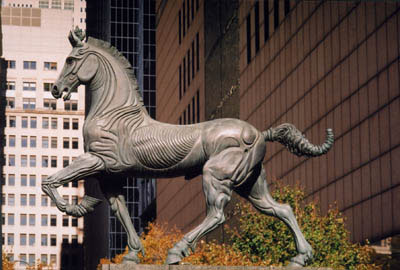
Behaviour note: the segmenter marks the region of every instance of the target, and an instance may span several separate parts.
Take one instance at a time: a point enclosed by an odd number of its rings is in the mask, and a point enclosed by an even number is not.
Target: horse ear
[[[79,79],[82,83],[86,83],[90,81],[95,75],[97,71],[98,67],[98,60],[96,56],[94,55],[89,55],[79,69],[77,73]]]
[[[83,44],[83,40],[85,39],[85,32],[77,27],[76,26],[75,30],[71,30],[69,33],[68,38],[73,48],[74,47],[81,47],[85,44]]]

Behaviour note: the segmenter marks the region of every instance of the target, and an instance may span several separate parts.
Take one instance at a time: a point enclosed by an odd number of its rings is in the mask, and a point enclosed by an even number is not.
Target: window
[[[74,217],[70,218],[72,219],[71,222],[71,226],[73,227],[77,227],[78,225],[78,218]]]
[[[30,128],[35,129],[37,128],[37,118],[35,117],[30,117]]]
[[[27,242],[27,235],[25,234],[20,234],[20,245],[22,246],[26,246]]]
[[[22,117],[21,124],[22,128],[28,128],[28,117]]]
[[[20,254],[19,258],[21,259],[19,260],[26,262],[27,260],[26,261],[26,257],[27,259],[26,254]]]
[[[186,13],[185,6],[185,0],[183,1],[182,12],[182,27],[183,37],[185,36],[186,32],[186,18],[185,11]]]
[[[72,187],[75,188],[79,187],[78,186],[78,181],[73,181],[72,183]]]
[[[15,223],[15,221],[14,214],[8,214],[8,223],[6,224],[10,225],[14,225]]]
[[[28,137],[26,136],[21,136],[21,146],[22,148],[26,148],[28,143]]]
[[[63,200],[65,200],[68,204],[69,202],[69,196],[68,195],[64,195],[62,196]]]
[[[57,226],[57,222],[56,215],[51,215],[50,218],[50,225],[54,227]]]
[[[51,8],[56,9],[61,9],[61,0],[52,0],[51,4],[52,2],[52,4]]]
[[[54,264],[55,265],[57,261],[57,259],[55,258],[57,258],[56,254],[51,254],[50,257],[50,264]],[[55,242],[53,243],[56,243],[56,240],[54,240]],[[53,245],[56,246],[56,244]]]
[[[72,149],[78,149],[78,138],[72,138]]]
[[[53,129],[57,129],[57,118],[51,118],[51,128]]]
[[[70,141],[71,140],[67,137],[64,137],[63,140],[63,148],[65,149],[69,149],[70,145],[69,147]]]
[[[265,41],[266,43],[269,38],[269,11],[268,0],[264,0],[264,43]]]
[[[68,118],[64,118],[63,121],[63,129],[65,130],[69,130],[70,128],[70,119]]]
[[[46,195],[42,195],[41,198],[41,206],[43,206],[47,207],[48,205],[48,198],[50,198]]]
[[[36,91],[36,82],[23,82],[23,91]]]
[[[10,109],[14,109],[15,107],[15,98],[11,97],[6,97],[6,108]]]
[[[69,217],[67,215],[63,215],[63,222],[62,226],[64,227],[68,227],[69,225]]]
[[[15,128],[16,126],[16,117],[14,116],[9,116],[9,127],[11,128]]]
[[[49,264],[48,263],[48,258],[47,254],[41,254],[40,261],[45,265]],[[47,234],[46,236],[46,247],[47,245]]]
[[[62,243],[67,244],[68,244],[69,240],[69,236],[67,235],[62,235]]]
[[[179,9],[178,16],[178,28],[179,44],[181,44],[182,38],[182,30],[181,32],[182,26],[182,19],[181,12]]]
[[[15,147],[16,141],[16,136],[14,135],[10,135],[9,137],[9,141],[8,146],[11,147]]]
[[[246,19],[246,32],[247,50],[247,63],[249,64],[251,61],[251,19],[250,14],[249,14]]]
[[[29,205],[31,206],[35,206],[36,204],[36,195],[32,194],[30,194],[29,197]]]
[[[8,205],[11,206],[15,206],[15,195],[13,194],[8,194]]]
[[[79,128],[79,119],[77,119],[73,118],[72,121],[72,129],[74,130],[78,130]]]
[[[36,68],[36,61],[23,61],[23,69],[28,70],[35,70]]]
[[[76,235],[72,235],[71,238],[71,243],[74,244],[78,244],[78,236]]]
[[[35,235],[33,234],[29,234],[29,246],[34,246],[35,244]],[[31,258],[29,261],[30,265],[31,263]],[[33,258],[33,262],[34,264],[34,260]],[[30,256],[32,255],[31,253]]]
[[[39,8],[49,8],[49,1],[47,0],[39,0]]]
[[[29,217],[29,226],[35,226],[35,214],[30,214]]]
[[[32,110],[36,108],[36,100],[33,98],[23,98],[23,109]]]
[[[35,264],[35,254],[29,254],[29,261],[28,261],[30,266],[34,266]]]
[[[54,84],[53,83],[49,83],[45,82],[44,84],[43,82],[43,90],[46,92],[50,92],[52,89]]]
[[[69,157],[63,157],[63,168],[66,168],[69,164]]]
[[[49,165],[49,160],[48,156],[42,156],[42,166],[43,168],[47,168]]]
[[[16,86],[15,81],[7,81],[6,84],[6,90],[10,90],[11,91],[15,90]]]
[[[42,120],[42,128],[44,129],[48,129],[49,127],[49,118],[47,117],[43,117]]]
[[[48,244],[48,236],[46,234],[42,234],[41,237],[41,246],[47,246]],[[47,256],[46,257],[47,259]],[[43,260],[42,261],[43,263]]]
[[[7,244],[10,245],[14,245],[14,234],[12,233],[8,233],[7,236]]]
[[[57,147],[57,137],[51,137],[51,148],[56,149]]]
[[[64,9],[67,10],[74,10],[74,4],[73,0],[65,0],[64,5]]]
[[[30,167],[36,167],[36,157],[37,156],[31,155],[29,159],[30,161]]]
[[[73,194],[71,203],[74,204],[78,204],[78,196],[74,195]]]
[[[57,70],[57,63],[55,62],[44,62],[44,70]]]
[[[51,166],[52,168],[56,168],[57,166],[57,157],[55,156],[51,156]]]
[[[49,138],[47,137],[42,137],[42,148],[48,148],[49,146]]]
[[[190,86],[191,81],[190,70],[191,62],[190,55],[191,57],[190,50],[188,50],[187,53],[187,78],[188,86]]]
[[[43,107],[46,109],[56,110],[57,106],[56,100],[54,99],[43,99]]]
[[[9,155],[8,158],[8,166],[13,167],[15,166],[15,155]]]
[[[11,186],[15,186],[15,175],[13,174],[9,174],[8,177],[8,185]]]
[[[198,72],[199,70],[200,65],[199,48],[199,33],[197,33],[196,36],[196,68]]]
[[[290,11],[290,2],[289,0],[285,0],[284,3],[284,14],[286,17],[289,13]]]
[[[77,106],[78,108],[77,104],[78,105],[76,100],[68,100],[70,101],[65,101],[64,104],[64,109],[67,111],[77,111]]]
[[[16,61],[14,60],[6,60],[7,62],[7,68],[10,69],[15,69],[16,67]]]
[[[192,79],[194,78],[195,74],[195,50],[194,41],[193,39],[191,46],[192,50],[191,48],[192,52]]]
[[[30,175],[29,178],[29,186],[34,187],[36,186],[36,175]]]
[[[6,194],[4,193],[2,193],[2,198],[1,196],[2,201],[2,205],[6,205]],[[5,222],[5,216],[3,212],[2,216],[3,220],[1,221],[3,221],[2,223],[4,226]]]
[[[255,3],[255,53],[257,54],[260,48],[260,42],[259,19],[259,1],[257,0]]]
[[[29,158],[25,155],[22,155],[21,158],[21,167],[27,167],[27,158]]]
[[[27,186],[27,175],[23,174],[21,176],[21,186]]]
[[[274,6],[274,29],[277,29],[279,25],[279,0],[274,0],[273,4]]]
[[[21,194],[20,197],[20,201],[21,199],[20,204],[22,206],[26,206],[27,204],[27,195],[25,194]],[[25,219],[26,221],[26,216]]]
[[[36,141],[36,136],[31,136],[30,139],[30,147],[32,148],[36,148],[36,144],[37,140]]]
[[[25,214],[21,214],[20,217],[20,225],[22,226],[26,226],[27,224],[27,215]]]

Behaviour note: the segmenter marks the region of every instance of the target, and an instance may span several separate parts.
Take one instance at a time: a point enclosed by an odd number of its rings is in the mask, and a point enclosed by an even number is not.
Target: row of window
[[[260,25],[259,12],[260,14],[259,7],[259,0],[256,0],[254,7],[254,23],[255,29],[254,34],[255,50],[255,54],[257,54],[260,48]],[[284,15],[285,17],[289,14],[290,10],[290,1],[288,0],[281,1],[277,0],[273,0],[273,15],[274,29],[277,29],[279,26],[279,14],[280,2],[283,2],[284,6]],[[247,53],[247,61],[248,65],[251,62],[252,56],[251,31],[251,10],[246,19],[246,31]],[[269,18],[270,14],[269,9],[269,5],[268,0],[263,0],[264,25],[264,42],[267,42],[270,36],[269,29],[270,31]]]
[[[23,69],[26,70],[36,70],[37,68],[37,62],[35,61],[23,61]],[[46,60],[43,64],[43,70],[57,70],[57,62],[46,62]],[[15,69],[16,67],[16,61],[14,60],[7,60],[7,68],[10,69]]]
[[[64,0],[64,9],[67,10],[74,10],[74,0]],[[51,8],[54,9],[60,9],[62,8],[62,4],[61,0],[51,0]],[[49,2],[49,0],[40,0],[39,3],[39,8],[48,8],[50,7]]]
[[[9,194],[3,193],[2,196],[2,205],[15,206],[15,201],[16,195],[11,193]],[[49,205],[49,200],[51,208],[56,206],[54,202],[46,195],[41,195],[41,206],[44,207],[48,207]],[[67,202],[73,204],[78,204],[78,196],[74,195],[70,196],[70,197],[67,195],[63,195],[63,199]],[[23,206],[28,206],[27,204],[28,196],[27,194],[20,194],[20,204]],[[36,195],[34,194],[30,194],[29,197],[29,206],[35,206],[36,204]],[[76,183],[78,182],[73,182]]]
[[[37,117],[32,117],[22,116],[21,119],[21,128],[27,128],[36,129],[37,127]],[[72,130],[78,130],[79,128],[79,119],[75,118],[69,119],[71,118],[63,118],[63,129],[65,130],[69,130],[72,126]],[[56,118],[42,117],[42,129],[49,129],[50,126],[52,130],[58,128],[58,118]],[[6,126],[10,128],[16,128],[17,126],[17,116],[8,116],[8,120]]]
[[[28,234],[23,233],[19,234],[19,245],[22,246],[36,246],[36,235],[34,234]],[[41,241],[40,246],[57,246],[57,235],[53,234],[50,235],[50,242],[49,239],[49,235],[45,234],[41,234]],[[71,238],[71,242],[69,242],[69,235],[62,235],[62,243],[65,243],[78,244],[78,236],[76,235],[72,235]],[[15,245],[15,238],[14,233],[8,233],[7,236],[7,245],[11,246]],[[4,233],[2,239],[4,245]]]
[[[178,30],[179,36],[178,41],[179,39],[179,44],[181,44],[183,38],[184,38],[190,27],[191,23],[194,19],[195,13],[195,8],[197,13],[199,6],[199,0],[183,0],[182,8],[179,10],[178,15]]]
[[[23,187],[27,186],[34,187],[36,186],[36,175],[29,175],[29,178],[27,174],[21,174],[20,177],[20,186]],[[6,180],[6,175],[4,173],[1,178],[1,184],[4,185],[8,184],[8,186],[16,186],[16,180],[17,182],[16,175],[14,174],[8,174],[8,183]],[[69,157],[63,157],[63,166],[65,167],[69,165]],[[72,188],[73,187],[78,187],[78,183],[79,182],[75,181],[71,183]],[[41,177],[42,181],[46,179],[49,176],[45,175],[41,175]],[[62,186],[66,187],[69,187],[69,183],[67,183]],[[43,205],[41,206],[47,206],[47,202],[45,205],[41,204]]]
[[[199,90],[197,90],[196,95],[192,97],[191,103],[188,104],[188,105],[182,114],[179,119],[179,124],[190,124],[199,123],[200,121],[200,103]]]
[[[195,76],[196,72],[198,72],[200,67],[199,46],[199,33],[197,33],[195,38],[196,39],[192,41],[191,46],[184,57],[182,63],[179,67],[179,99],[181,99],[186,92],[190,85]]]
[[[23,91],[36,91],[37,89],[36,82],[23,82]],[[7,81],[6,84],[6,90],[8,90],[12,91],[16,90],[16,82],[14,81]],[[48,92],[50,92],[51,91],[54,84],[54,83],[45,82],[44,84],[43,82],[43,91]],[[76,88],[73,92],[77,92]]]
[[[41,156],[42,160],[41,165],[42,168],[46,168],[50,167],[53,168],[57,168],[58,161],[58,157],[56,156]],[[29,161],[29,167],[33,168],[37,166],[37,160],[36,155],[29,155],[29,159],[27,155],[21,155],[20,158],[20,166],[23,167],[28,167],[28,159]],[[4,155],[4,162],[7,166],[11,167],[15,167],[16,165],[16,155],[10,154],[8,155]],[[64,168],[68,166],[69,164],[69,157],[63,157],[63,166]],[[75,159],[73,156],[72,161]]]
[[[36,99],[34,98],[23,98],[23,109],[29,110],[33,110],[36,109]],[[43,107],[44,109],[55,110],[57,109],[57,100],[55,99],[45,99],[47,98],[43,99]],[[78,109],[78,104],[77,100],[67,100],[69,101],[64,101],[64,110],[67,111],[77,111]],[[6,100],[6,107],[10,109],[15,109],[15,98],[13,97],[7,97]]]
[[[28,262],[30,266],[34,266],[36,262],[36,258],[35,254],[29,254],[27,259],[27,254],[23,253],[22,252],[19,256],[19,258],[20,264],[26,266],[24,265]],[[41,254],[40,259],[41,262],[45,265],[49,264],[55,265],[56,263],[57,258],[56,254],[49,254],[51,255],[45,254]],[[14,261],[14,254],[12,253],[7,253],[7,255],[6,255],[9,261],[12,262]],[[12,233],[12,242],[14,242],[14,236]],[[5,244],[4,237],[4,233],[3,236],[3,245]],[[50,263],[48,260],[49,256],[50,258]],[[7,242],[9,242],[8,239]],[[26,260],[29,259],[29,261]],[[10,235],[9,233],[8,236]]]
[[[19,226],[36,226],[36,214],[20,214],[19,221]],[[57,225],[57,215],[52,215],[42,214],[40,217],[40,225],[44,227],[50,226],[55,228]],[[78,218],[74,217],[71,217],[67,215],[62,215],[62,227],[78,227]],[[12,213],[7,213],[9,214],[2,213],[2,225],[6,225],[13,226],[17,224],[16,219],[16,215]],[[77,196],[72,196],[76,198],[76,204],[77,202]]]
[[[37,146],[37,137],[35,136],[21,136],[20,139],[21,142],[20,145],[23,148],[36,148]],[[63,137],[63,149],[78,149],[79,147],[79,139],[75,137],[71,138],[67,137]],[[4,135],[3,146],[14,147],[16,147],[16,135]],[[58,148],[58,137],[50,137],[50,139],[51,145],[50,143],[51,148],[56,149]],[[49,137],[45,136],[44,136],[42,137],[41,138],[42,144],[42,148],[49,148]],[[8,141],[7,139],[8,136]]]

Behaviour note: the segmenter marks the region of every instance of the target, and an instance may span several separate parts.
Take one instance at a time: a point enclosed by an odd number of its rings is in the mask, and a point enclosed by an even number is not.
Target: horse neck
[[[88,92],[90,101],[90,109],[87,118],[89,120],[98,117],[104,117],[123,108],[132,107],[132,109],[137,109],[138,113],[144,112],[143,116],[147,116],[145,109],[139,100],[139,97],[126,71],[114,61],[114,63],[103,56],[99,56],[99,64],[97,72],[88,87]]]

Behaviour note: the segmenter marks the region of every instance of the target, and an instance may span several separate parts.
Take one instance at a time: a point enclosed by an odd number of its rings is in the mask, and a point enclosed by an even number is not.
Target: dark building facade
[[[101,1],[87,1],[87,35],[110,42],[112,46],[116,47],[131,63],[138,81],[140,91],[149,114],[154,118],[156,114],[155,61],[156,48],[155,43],[155,1],[138,0],[130,1],[105,0]],[[85,258],[87,270],[98,263],[100,257],[113,257],[117,254],[122,253],[127,245],[127,236],[122,226],[104,202],[103,207],[96,211],[101,213],[88,216],[85,220]],[[155,179],[140,179],[132,177],[126,180],[125,191],[125,197],[132,220],[136,230],[139,234],[144,230],[148,222],[155,218]],[[86,181],[85,186],[86,192],[97,194],[99,190],[96,184]],[[107,239],[99,240],[96,236],[99,230],[107,235]],[[103,242],[105,246],[99,247]],[[95,227],[103,227],[98,229]]]
[[[336,139],[334,147],[327,155],[317,158],[299,158],[289,153],[281,144],[269,143],[264,163],[270,184],[277,178],[290,185],[298,182],[306,189],[307,201],[316,200],[320,203],[322,212],[326,213],[330,205],[336,205],[344,213],[352,241],[358,242],[379,240],[400,233],[400,217],[396,212],[396,206],[400,205],[400,176],[398,168],[400,163],[399,72],[399,35],[400,15],[399,4],[395,2],[335,1],[239,1],[237,14],[238,44],[238,73],[231,71],[231,66],[224,66],[223,57],[236,54],[226,47],[221,54],[217,54],[219,46],[230,36],[229,28],[236,22],[218,15],[221,5],[228,16],[230,8],[213,1],[157,1],[157,42],[164,45],[157,53],[157,71],[158,105],[157,115],[159,120],[175,123],[186,123],[179,120],[189,107],[190,102],[198,89],[200,94],[199,119],[203,121],[218,117],[234,116],[247,121],[262,131],[285,122],[294,123],[313,143],[321,143],[324,139],[326,127],[333,128]],[[205,215],[204,199],[199,179],[188,182],[181,178],[157,182],[157,219],[188,231],[201,222]],[[187,60],[191,63],[191,43],[198,33],[200,38],[195,64],[200,66],[195,78],[188,82],[187,75]],[[235,110],[219,113],[230,102],[238,104],[239,114],[235,116]],[[228,90],[240,81],[236,102],[234,91]],[[219,87],[208,82],[216,82],[220,76]],[[238,77],[226,76],[225,71]]]

